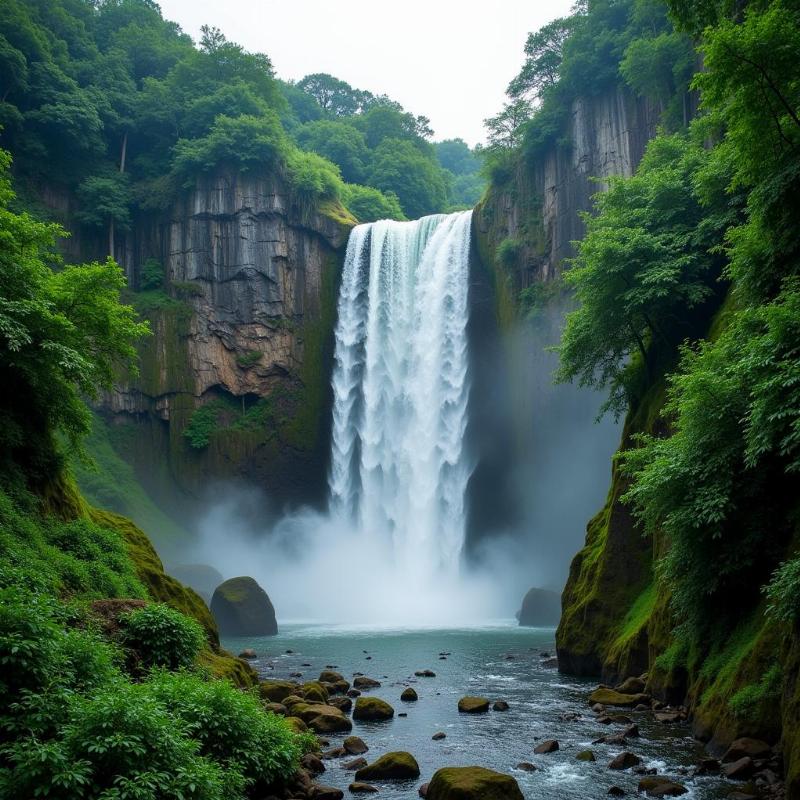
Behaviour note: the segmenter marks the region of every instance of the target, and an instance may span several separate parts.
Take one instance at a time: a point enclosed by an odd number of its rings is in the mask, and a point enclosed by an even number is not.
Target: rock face
[[[127,453],[146,487],[161,500],[165,475],[182,491],[198,497],[207,478],[244,477],[260,484],[278,499],[311,500],[324,489],[327,397],[337,283],[342,253],[353,219],[340,207],[305,213],[276,176],[222,172],[203,177],[163,215],[136,219],[130,233],[119,240],[116,257],[125,270],[131,287],[141,287],[144,262],[151,258],[164,267],[164,293],[141,298],[143,312],[150,320],[155,335],[141,346],[141,377],[103,397],[102,410],[117,425],[131,425],[137,432]],[[227,401],[233,409],[251,407],[261,398],[275,406],[275,423],[270,434],[242,429],[201,449],[192,448],[182,435],[195,409],[213,402]],[[235,416],[219,424],[234,424]]]
[[[276,635],[278,631],[274,608],[266,592],[250,577],[244,576],[230,579],[218,586],[214,592],[210,608],[222,635],[239,636],[266,635]],[[284,698],[275,698],[279,701]]]
[[[522,602],[518,617],[520,626],[545,627],[557,626],[561,611],[561,601],[559,593],[534,587],[527,592]]]
[[[426,796],[428,800],[523,800],[523,795],[514,777],[476,766],[474,767],[450,767],[437,770],[429,784]]]

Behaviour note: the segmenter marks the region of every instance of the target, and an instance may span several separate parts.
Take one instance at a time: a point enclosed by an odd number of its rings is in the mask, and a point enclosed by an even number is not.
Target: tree
[[[691,143],[684,135],[661,136],[651,141],[639,170],[632,178],[612,178],[608,191],[595,196],[597,216],[585,215],[587,230],[564,280],[574,288],[579,306],[569,314],[559,349],[561,363],[556,377],[562,382],[577,379],[580,385],[610,389],[605,407],[620,416],[635,397],[639,368],[652,382],[659,353],[672,350],[689,332],[690,311],[708,298],[721,266],[709,251],[731,219],[724,214],[717,216],[702,206],[694,178],[707,165],[709,156],[700,144]],[[726,209],[729,201],[723,198],[719,203]]]
[[[348,122],[336,120],[319,120],[302,125],[295,133],[296,140],[302,148],[318,153],[339,166],[345,181],[356,183],[363,181],[371,157],[363,133]]]
[[[523,135],[523,126],[532,116],[532,106],[527,100],[517,99],[504,105],[503,110],[495,116],[484,120],[484,124],[487,129],[488,141],[491,148],[509,149],[516,147],[521,143]]]
[[[525,61],[520,72],[509,84],[507,93],[512,100],[525,100],[533,104],[540,96],[543,90],[556,84],[560,77],[560,70],[563,59],[565,43],[575,28],[576,16],[554,19],[538,31],[529,34],[524,48]]]
[[[326,73],[314,73],[306,76],[297,83],[297,87],[314,98],[323,111],[332,116],[351,116],[362,110],[362,106],[369,94],[355,89],[349,84]]]
[[[404,220],[405,217],[397,197],[392,193],[384,193],[375,188],[351,184],[347,184],[344,191],[343,200],[348,209],[362,223],[385,219]]]
[[[77,191],[82,207],[75,217],[85,224],[95,227],[108,227],[108,255],[114,259],[115,237],[115,230],[128,230],[131,224],[130,209],[131,197],[128,176],[121,172],[111,171],[105,174],[88,177],[79,186]]]
[[[386,193],[392,192],[396,194],[406,215],[412,219],[441,211],[444,207],[446,200],[446,187],[442,172],[438,165],[421,153],[411,141],[388,138],[383,140],[375,150],[369,178],[370,184]]]

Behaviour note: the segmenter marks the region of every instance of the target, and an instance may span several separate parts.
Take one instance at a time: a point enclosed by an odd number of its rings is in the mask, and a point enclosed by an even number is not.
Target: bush
[[[800,556],[782,564],[774,573],[771,581],[764,589],[768,602],[767,613],[773,620],[790,623],[794,623],[800,620]]]
[[[214,401],[198,408],[193,412],[187,425],[182,434],[188,441],[191,447],[195,449],[204,449],[209,445],[212,434],[221,428],[220,416],[225,409],[224,404],[218,401]]]
[[[188,674],[160,672],[152,676],[148,683],[151,696],[157,699],[173,714],[184,722],[200,745],[201,754],[221,764],[231,765],[242,774],[247,782],[265,786],[273,782],[288,779],[297,768],[303,749],[311,745],[302,737],[297,737],[290,729],[283,718],[265,712],[253,694],[243,692],[224,681],[203,682]]]
[[[323,157],[315,153],[305,152],[298,149],[293,149],[287,155],[285,165],[286,175],[290,188],[303,207],[311,207],[316,201],[324,199],[335,200],[341,197],[344,186],[338,167]]]
[[[346,184],[343,197],[344,203],[348,209],[362,223],[371,222],[382,219],[404,220],[405,216],[396,195],[391,192],[382,192],[377,189],[356,184]]]
[[[163,604],[152,604],[123,615],[120,619],[123,643],[139,655],[145,668],[160,667],[175,669],[191,666],[205,641],[205,637],[201,626],[194,620]]]
[[[516,266],[522,250],[522,243],[516,239],[508,238],[504,238],[497,247],[496,257],[500,264],[508,269]]]
[[[149,290],[162,289],[164,285],[165,273],[163,265],[156,259],[151,257],[146,259],[142,265],[139,283],[139,289],[145,291]]]

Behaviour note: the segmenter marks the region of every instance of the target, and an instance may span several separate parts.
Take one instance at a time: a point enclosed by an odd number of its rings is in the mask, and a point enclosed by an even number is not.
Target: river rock
[[[401,751],[393,751],[385,754],[372,763],[357,771],[355,777],[357,781],[405,780],[418,778],[420,774],[419,766],[414,758],[410,753]]]
[[[348,732],[352,730],[352,723],[339,709],[332,706],[317,704],[306,704],[300,703],[293,706],[290,710],[290,714],[303,720],[313,732],[324,734],[340,732]]]
[[[416,691],[412,687],[408,687],[403,690],[400,699],[404,702],[413,702],[418,700],[418,696]]]
[[[631,707],[650,700],[649,696],[645,694],[623,694],[607,687],[600,687],[592,692],[589,697],[589,701],[593,704],[599,703],[603,705],[610,706]]]
[[[743,737],[732,742],[730,746],[721,759],[723,763],[733,762],[747,756],[754,759],[767,758],[772,754],[771,747],[766,742],[756,739],[747,737]]]
[[[640,736],[638,725],[632,724],[625,728],[622,734],[624,738],[636,738]]]
[[[624,751],[611,760],[608,766],[609,769],[618,770],[623,770],[640,765],[642,760],[634,754],[628,751]]]
[[[242,659],[248,660],[252,660],[258,658],[255,650],[251,648],[246,648],[239,653],[238,657]]]
[[[518,616],[520,626],[547,627],[558,625],[561,613],[561,599],[559,593],[548,590],[534,587],[529,590],[523,599]]]
[[[210,609],[219,629],[220,635],[237,636],[277,635],[278,631],[274,608],[267,594],[252,577],[241,576],[225,581],[216,588],[211,599]]]
[[[295,733],[302,733],[308,731],[308,726],[300,718],[296,717],[286,717],[285,721],[288,727]]]
[[[638,677],[629,677],[614,689],[619,693],[632,695],[641,694],[645,693],[645,681]]]
[[[264,709],[269,712],[282,716],[286,716],[288,708],[284,704],[278,703],[264,703]]]
[[[351,698],[343,696],[328,697],[327,704],[339,708],[344,713],[348,713],[352,708],[353,704]]]
[[[534,754],[549,754],[559,750],[559,742],[556,740],[544,740],[534,748]]]
[[[483,713],[488,712],[490,703],[488,699],[480,697],[467,696],[462,698],[458,702],[458,711],[464,713]]]
[[[318,682],[310,682],[303,684],[299,691],[302,698],[308,702],[326,703],[328,699],[328,694],[324,687]]]
[[[515,768],[524,771],[529,772],[533,772],[538,769],[535,765],[529,762],[519,762]]]
[[[492,706],[492,710],[500,712],[508,711],[510,707],[506,701],[502,700],[496,700]]]
[[[311,791],[310,796],[315,800],[341,800],[345,794],[337,788],[318,785],[315,785]]]
[[[369,749],[365,742],[359,736],[348,736],[343,742],[344,749],[351,755],[361,755],[369,750]]]
[[[353,719],[361,721],[379,721],[391,719],[394,715],[394,710],[391,705],[377,697],[362,697],[357,698],[353,712]]]
[[[345,692],[348,697],[355,698],[361,695],[361,691],[358,691],[360,690],[353,688],[351,688]]]
[[[282,703],[289,697],[295,694],[300,688],[298,684],[293,682],[273,680],[261,680],[258,687],[260,696],[267,701]]]
[[[651,797],[674,797],[686,794],[688,790],[680,784],[662,776],[650,776],[640,779],[638,786],[638,791],[642,792]]]
[[[321,757],[326,760],[333,760],[342,758],[347,755],[347,751],[341,746],[337,746],[322,752]]]
[[[424,677],[431,678],[436,677],[436,673],[428,668],[423,670],[417,671],[413,674],[418,677]]]
[[[621,797],[625,795],[625,791],[620,787],[616,786],[611,786],[608,791],[607,794],[614,797]]]
[[[313,753],[305,753],[301,759],[301,765],[312,774],[320,774],[326,771],[326,768],[320,757]]]
[[[728,778],[738,780],[743,780],[750,777],[755,771],[755,765],[753,759],[749,756],[745,756],[735,761],[731,762],[722,765],[720,771],[722,775]]]
[[[580,761],[587,762],[595,762],[596,758],[594,754],[591,750],[585,750],[580,752],[576,755],[576,759]]]
[[[430,782],[426,796],[428,800],[523,800],[523,795],[515,779],[511,776],[476,766],[468,767],[448,767],[437,770]]]
[[[362,793],[377,793],[378,789],[370,784],[362,782],[353,782],[348,787],[350,792],[355,794]]]
[[[420,785],[418,789],[418,793],[419,797],[423,798],[427,798],[429,787],[429,783],[426,782]]]
[[[353,687],[359,690],[367,690],[380,687],[381,683],[378,681],[363,675],[357,675],[353,681]]]
[[[432,736],[432,740],[437,741],[442,740],[446,738],[446,733],[439,731],[441,732],[437,732]]]
[[[365,767],[368,763],[366,759],[362,757],[358,757],[342,764],[342,769],[349,771],[356,771]]]

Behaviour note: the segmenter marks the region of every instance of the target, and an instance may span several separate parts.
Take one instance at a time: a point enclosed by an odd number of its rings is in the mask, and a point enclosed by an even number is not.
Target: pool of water
[[[353,722],[353,732],[369,745],[368,762],[391,750],[405,750],[413,754],[421,767],[419,781],[380,785],[382,798],[413,798],[417,788],[443,766],[480,765],[514,775],[526,798],[606,798],[611,785],[635,795],[639,777],[631,772],[610,771],[606,765],[624,748],[592,743],[593,739],[622,729],[597,723],[586,699],[593,682],[561,675],[544,663],[543,653],[554,654],[554,629],[521,628],[512,620],[459,629],[393,629],[308,623],[282,624],[279,636],[227,638],[222,644],[234,653],[251,646],[259,656],[252,664],[263,678],[290,679],[290,673],[303,673],[299,681],[314,680],[330,665],[350,680],[357,671],[382,682],[372,693],[393,705],[396,716],[388,722]],[[688,788],[687,800],[723,797],[730,786],[717,777],[682,775],[682,770],[697,763],[703,748],[691,737],[688,726],[657,724],[648,713],[627,712],[639,726],[642,738],[629,740],[628,749],[642,758],[645,765],[673,777]],[[466,694],[508,701],[511,710],[477,715],[459,714],[457,700]],[[319,782],[346,790],[354,775],[341,767],[349,758],[325,761],[327,769]],[[534,755],[533,750],[540,739],[558,739],[561,749],[550,755]],[[420,699],[406,704],[399,699],[404,686],[414,686]],[[576,753],[590,748],[598,759],[594,764],[576,761]],[[537,765],[535,773],[515,769],[523,760]],[[416,678],[414,671],[433,669],[435,678]],[[328,736],[332,747],[341,742],[346,734]],[[446,733],[446,739],[434,742],[431,737],[440,730]]]

